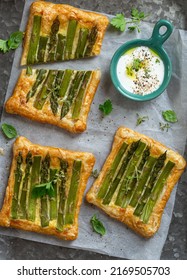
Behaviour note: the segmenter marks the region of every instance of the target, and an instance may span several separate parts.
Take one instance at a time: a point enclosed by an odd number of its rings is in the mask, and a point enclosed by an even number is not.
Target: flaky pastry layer
[[[67,130],[74,133],[78,133],[82,132],[86,130],[87,124],[87,120],[91,105],[98,86],[100,81],[101,75],[100,69],[93,71],[83,99],[80,112],[79,117],[75,119],[73,119],[70,111],[66,116],[61,119],[60,117],[53,114],[51,110],[49,98],[41,110],[36,109],[33,105],[33,101],[32,99],[27,103],[27,95],[30,90],[34,84],[36,77],[35,75],[27,75],[25,68],[21,73],[14,90],[13,94],[7,101],[5,105],[6,112],[13,114],[17,114],[30,119],[38,122],[47,123],[58,126]]]
[[[130,129],[124,127],[120,127],[117,131],[114,140],[111,152],[106,160],[98,178],[88,192],[86,196],[87,201],[97,206],[110,216],[122,222],[139,234],[147,238],[153,236],[160,227],[161,218],[166,204],[175,185],[179,179],[184,170],[186,166],[186,162],[183,157],[169,148],[151,138]],[[103,181],[115,158],[118,151],[124,141],[128,144],[140,140],[149,146],[151,156],[157,157],[163,154],[167,151],[167,160],[172,161],[175,165],[170,174],[166,182],[165,182],[163,190],[157,202],[149,219],[148,223],[144,223],[139,217],[133,214],[134,208],[129,205],[125,208],[123,208],[112,203],[108,205],[104,205],[100,199],[97,196],[100,189]]]
[[[13,157],[8,184],[6,189],[6,193],[2,209],[0,212],[0,224],[1,226],[18,228],[19,229],[57,236],[59,238],[67,240],[73,240],[77,238],[78,234],[78,217],[83,196],[84,191],[86,187],[87,182],[92,170],[95,160],[93,154],[85,152],[72,151],[59,148],[37,145],[39,144],[34,144],[24,137],[21,136],[17,138],[13,146]],[[14,190],[15,180],[16,158],[21,151],[23,158],[25,158],[29,151],[34,156],[40,155],[43,159],[47,154],[51,157],[52,161],[52,168],[58,168],[59,164],[57,159],[61,159],[66,160],[71,167],[74,160],[78,160],[82,161],[82,165],[80,179],[77,196],[75,211],[75,216],[73,224],[65,225],[62,231],[57,230],[54,221],[50,222],[48,226],[44,227],[41,227],[40,222],[36,219],[35,221],[31,221],[26,219],[11,219],[11,209]],[[70,178],[71,174],[69,173],[66,177]]]

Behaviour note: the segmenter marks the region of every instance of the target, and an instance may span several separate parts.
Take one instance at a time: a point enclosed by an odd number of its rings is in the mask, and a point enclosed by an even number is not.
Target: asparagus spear
[[[71,180],[70,187],[68,195],[66,208],[65,219],[65,224],[73,224],[74,222],[75,211],[77,204],[77,197],[78,189],[80,181],[81,171],[82,161],[76,160],[75,160],[73,164],[73,170]]]
[[[135,207],[137,204],[139,200],[142,195],[143,190],[150,176],[152,170],[156,161],[156,158],[149,156],[149,157],[141,175],[140,180],[139,178],[138,183],[134,190],[133,195],[130,201],[130,205],[133,207]]]
[[[153,189],[149,198],[143,210],[141,217],[141,218],[145,224],[146,223],[148,222],[154,207],[164,187],[165,183],[171,172],[171,171],[175,165],[173,162],[169,161],[168,161],[162,172],[153,188]]]
[[[65,223],[65,207],[67,199],[66,192],[66,185],[67,172],[68,164],[66,161],[62,160],[61,161],[60,179],[59,192],[59,203],[57,217],[57,230],[62,231]]]
[[[41,156],[34,156],[33,158],[33,162],[31,174],[30,192],[29,193],[28,210],[28,220],[35,221],[36,209],[36,198],[33,197],[32,192],[33,189],[35,185],[39,184],[40,180],[40,170]]]
[[[53,89],[53,87],[55,79],[57,72],[57,70],[49,70],[48,75],[44,84],[42,88],[38,93],[34,102],[34,107],[39,110],[41,110],[43,107],[46,100],[48,96],[51,92]]]
[[[41,16],[37,15],[35,15],[33,19],[33,24],[29,47],[27,59],[27,64],[32,64],[36,62],[37,62],[37,51],[39,43],[40,36],[41,20]]]
[[[58,110],[58,101],[60,88],[62,80],[64,73],[64,71],[58,71],[58,74],[57,74],[54,86],[54,88],[51,93],[50,100],[51,109],[54,115],[56,115],[56,114]]]
[[[106,176],[103,181],[100,189],[97,195],[98,200],[99,199],[103,199],[105,196],[107,192],[111,182],[116,172],[117,167],[118,168],[124,154],[128,146],[125,142],[124,142],[120,148],[113,162],[111,167],[107,173]]]
[[[67,98],[64,102],[62,106],[61,114],[61,118],[63,118],[69,111],[75,97],[77,93],[79,88],[81,85],[83,77],[85,72],[83,71],[78,71],[75,76],[74,80],[72,82]]]
[[[84,56],[86,56],[87,57],[92,55],[92,50],[95,43],[97,39],[98,31],[96,26],[92,27],[92,28],[88,36],[88,43]]]
[[[54,191],[54,196],[49,198],[50,204],[50,220],[55,220],[57,217],[57,183],[56,181],[53,185]],[[58,170],[56,169],[50,169],[50,181],[52,181],[58,173]]]
[[[67,91],[68,87],[70,83],[71,77],[73,76],[74,72],[73,70],[68,69],[66,70],[65,71],[62,82],[59,93],[59,97],[64,97]]]
[[[136,150],[129,164],[125,174],[125,178],[123,180],[119,189],[118,194],[116,201],[116,204],[122,207],[126,207],[128,204],[126,197],[128,191],[129,185],[132,180],[133,176],[136,172],[136,168],[139,161],[140,160],[144,150],[146,146],[146,144],[142,142],[139,142],[138,148]]]
[[[70,103],[71,104],[72,104],[74,97],[75,97],[78,90],[82,83],[83,78],[85,73],[85,71],[77,71],[77,72],[73,81],[72,82],[72,86],[70,88],[69,93],[67,97],[67,99]]]
[[[144,150],[142,158],[138,166],[139,167],[135,167],[135,172],[133,176],[132,175],[132,180],[129,176],[130,185],[129,183],[128,189],[126,195],[125,201],[123,203],[123,207],[126,207],[128,204],[133,194],[133,191],[135,188],[139,178],[140,178],[141,174],[141,173],[146,162],[150,154],[149,146],[148,148],[147,146],[145,150]]]
[[[135,209],[134,214],[134,215],[139,216],[140,216],[145,205],[151,193],[153,187],[162,168],[163,168],[166,157],[166,152],[160,156],[157,160],[152,173],[148,184],[143,195]]]
[[[22,154],[20,151],[16,158],[16,167],[15,174],[13,195],[12,199],[11,214],[11,218],[13,219],[17,219],[18,215],[18,203],[19,195],[20,185],[22,180],[23,172],[21,166],[22,168],[23,159]]]
[[[58,41],[56,51],[56,55],[55,60],[60,61],[64,59],[64,53],[66,42],[66,37],[64,35],[60,34],[58,34]]]
[[[42,227],[45,227],[49,225],[49,219],[50,221],[49,212],[48,201],[48,197],[49,196],[45,195],[41,197],[41,210],[40,214],[41,224]],[[50,174],[49,175],[50,169],[50,156],[47,154],[45,158],[43,160],[41,166],[40,176],[41,174],[40,184],[49,182],[49,178]]]
[[[41,68],[38,72],[35,83],[34,84],[31,89],[28,93],[26,99],[27,99],[26,102],[28,102],[30,98],[32,98],[35,94],[40,84],[42,84],[44,80],[46,77],[47,70],[42,69]]]
[[[69,111],[70,107],[70,103],[67,99],[63,104],[61,111],[61,118],[60,116],[61,120],[64,116],[65,118],[65,116]]]
[[[54,21],[51,27],[50,37],[49,39],[48,50],[48,54],[47,61],[55,61],[56,54],[56,50],[58,42],[57,40],[58,38],[57,34],[59,30],[60,22],[58,18],[58,16]]]
[[[45,55],[48,39],[48,37],[44,36],[40,36],[39,43],[37,58],[37,61],[40,62],[44,62],[45,60]]]
[[[65,55],[65,59],[69,59],[73,58],[72,55],[73,44],[76,31],[77,25],[77,21],[75,20],[70,20],[68,26],[66,42]]]
[[[133,155],[139,144],[139,141],[135,142],[133,142],[130,147],[128,151],[127,150],[127,154],[124,158],[121,166],[116,176],[112,181],[107,193],[103,200],[103,204],[109,204],[113,196],[113,195],[117,188],[122,178],[123,177],[127,167]]]
[[[84,55],[84,51],[86,46],[88,34],[89,34],[89,29],[85,28],[81,28],[79,32],[79,36],[77,48],[75,53],[75,57],[78,58],[82,58]]]
[[[32,161],[32,155],[29,151],[26,157],[26,163],[25,174],[24,176],[22,190],[20,200],[20,211],[18,212],[22,213],[20,215],[21,219],[27,219],[27,201],[27,195],[29,188],[29,182],[31,173]]]
[[[74,119],[78,118],[81,110],[81,107],[84,95],[89,81],[90,77],[92,73],[91,71],[87,71],[84,77],[82,85],[80,88],[78,93],[75,99],[75,100],[72,111],[72,118]]]

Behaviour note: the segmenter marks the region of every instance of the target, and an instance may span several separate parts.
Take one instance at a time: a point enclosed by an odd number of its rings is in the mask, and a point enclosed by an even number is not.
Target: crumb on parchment
[[[0,147],[0,156],[3,156],[4,154],[4,149]]]

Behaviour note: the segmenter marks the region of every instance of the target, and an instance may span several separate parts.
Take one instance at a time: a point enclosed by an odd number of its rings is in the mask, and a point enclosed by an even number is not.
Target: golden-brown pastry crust
[[[100,81],[101,74],[100,70],[92,71],[92,74],[84,96],[79,117],[76,119],[72,119],[70,111],[66,116],[61,119],[59,116],[55,116],[52,112],[50,106],[50,101],[46,102],[42,110],[39,110],[33,107],[33,102],[32,98],[28,103],[26,98],[27,94],[31,89],[34,83],[36,77],[35,74],[31,75],[30,76],[26,74],[25,68],[21,73],[14,90],[13,94],[7,101],[5,105],[6,112],[13,114],[18,114],[27,118],[44,123],[47,123],[55,125],[74,133],[78,133],[82,132],[86,129],[87,125],[87,119],[93,99]]]
[[[183,157],[162,144],[144,135],[124,127],[120,127],[117,131],[114,140],[111,152],[108,157],[102,169],[98,178],[94,183],[86,195],[87,201],[96,205],[102,209],[110,216],[122,222],[141,235],[147,238],[151,237],[159,228],[163,211],[172,191],[172,190],[186,167],[186,163]],[[157,157],[167,151],[167,159],[175,163],[175,165],[170,174],[164,186],[162,193],[155,206],[149,220],[147,224],[142,221],[139,217],[133,215],[134,208],[130,206],[125,207],[127,208],[122,208],[114,204],[110,205],[106,205],[102,204],[102,201],[97,198],[97,194],[101,186],[101,184],[115,157],[121,145],[124,141],[129,144],[140,139],[150,147],[150,151],[151,155]]]
[[[88,11],[84,11],[69,5],[59,4],[55,4],[42,1],[37,2],[33,2],[30,8],[30,13],[28,22],[24,38],[24,48],[21,60],[21,65],[27,64],[27,57],[32,30],[33,20],[34,15],[42,15],[42,24],[41,31],[42,35],[50,34],[50,29],[52,24],[57,15],[61,25],[65,25],[68,20],[73,19],[79,21],[82,26],[89,28],[96,26],[98,31],[97,39],[92,51],[92,55],[99,55],[100,52],[105,31],[108,25],[109,21],[107,17],[103,15],[93,12]]]
[[[95,161],[93,154],[85,152],[77,152],[54,147],[44,146],[37,145],[32,143],[26,138],[21,136],[17,138],[14,144],[13,149],[13,159],[9,178],[3,205],[2,209],[0,212],[0,226],[19,228],[24,230],[53,235],[57,236],[59,238],[67,240],[73,240],[77,238],[78,234],[78,217],[80,208],[82,201],[84,191],[89,177],[92,171]],[[74,223],[71,225],[66,225],[62,232],[57,230],[55,225],[52,220],[47,227],[41,227],[36,218],[35,222],[22,219],[11,219],[11,207],[14,188],[14,182],[15,178],[14,174],[16,167],[16,157],[21,151],[24,158],[29,151],[34,155],[40,155],[44,158],[48,153],[52,159],[53,168],[55,168],[57,163],[55,160],[55,158],[63,159],[67,161],[71,167],[74,160],[82,160],[81,174],[77,197]]]

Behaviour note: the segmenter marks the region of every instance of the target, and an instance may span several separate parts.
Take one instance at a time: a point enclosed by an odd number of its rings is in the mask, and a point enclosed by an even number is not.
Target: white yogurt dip
[[[121,56],[118,62],[117,67],[117,75],[120,82],[123,87],[128,91],[135,94],[142,95],[146,95],[151,93],[159,88],[163,81],[164,77],[164,64],[160,57],[154,52],[150,48],[143,46],[131,49]]]

